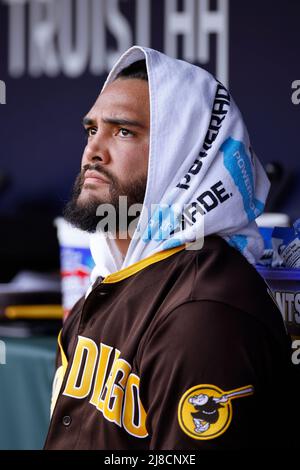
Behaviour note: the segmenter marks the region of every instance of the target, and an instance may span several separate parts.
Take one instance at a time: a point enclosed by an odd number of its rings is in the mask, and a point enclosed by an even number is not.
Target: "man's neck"
[[[118,248],[123,257],[125,258],[127,252],[131,239],[127,233],[127,237],[125,238],[120,238],[119,235],[115,238],[115,241]]]

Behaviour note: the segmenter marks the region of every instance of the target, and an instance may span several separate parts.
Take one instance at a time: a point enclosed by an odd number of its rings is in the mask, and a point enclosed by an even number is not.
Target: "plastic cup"
[[[85,294],[90,285],[90,275],[95,264],[93,260],[89,246],[89,234],[73,227],[60,216],[54,222],[57,229],[57,233],[60,249],[61,279],[62,277],[62,299],[64,314],[64,320],[66,319],[75,303]]]

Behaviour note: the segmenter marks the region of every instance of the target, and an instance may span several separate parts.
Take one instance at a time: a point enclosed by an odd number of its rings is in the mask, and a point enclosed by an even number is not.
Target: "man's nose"
[[[84,150],[82,161],[82,166],[88,164],[101,162],[103,164],[108,164],[110,158],[109,155],[108,149],[106,148],[102,139],[96,135],[87,143],[87,144]]]

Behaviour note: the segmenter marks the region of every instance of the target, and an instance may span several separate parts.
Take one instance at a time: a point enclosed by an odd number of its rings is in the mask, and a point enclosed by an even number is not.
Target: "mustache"
[[[97,171],[100,174],[104,176],[110,181],[114,181],[114,179],[111,174],[104,169],[103,168],[101,164],[96,163],[94,164],[87,164],[83,166],[80,175],[81,182],[83,183],[85,174],[87,170],[93,171]]]

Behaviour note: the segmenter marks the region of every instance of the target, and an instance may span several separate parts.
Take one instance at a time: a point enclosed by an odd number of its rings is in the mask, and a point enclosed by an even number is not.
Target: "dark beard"
[[[106,215],[100,216],[95,214],[100,204],[110,204],[115,208],[116,214],[116,232],[119,233],[119,218],[120,214],[119,205],[119,196],[127,196],[127,208],[134,204],[143,204],[145,193],[147,180],[147,176],[129,182],[125,185],[121,183],[98,164],[92,165],[85,165],[82,171],[77,177],[74,184],[71,198],[64,208],[63,213],[64,218],[73,226],[81,230],[91,233],[95,232],[99,223]],[[109,188],[109,198],[104,199],[96,196],[92,196],[85,202],[78,201],[84,182],[84,175],[87,170],[91,170],[98,171],[108,179],[110,183]],[[127,229],[131,222],[135,221],[139,215],[130,216],[126,213],[127,221]],[[109,231],[108,226],[104,231]],[[124,219],[124,214],[121,215]]]

